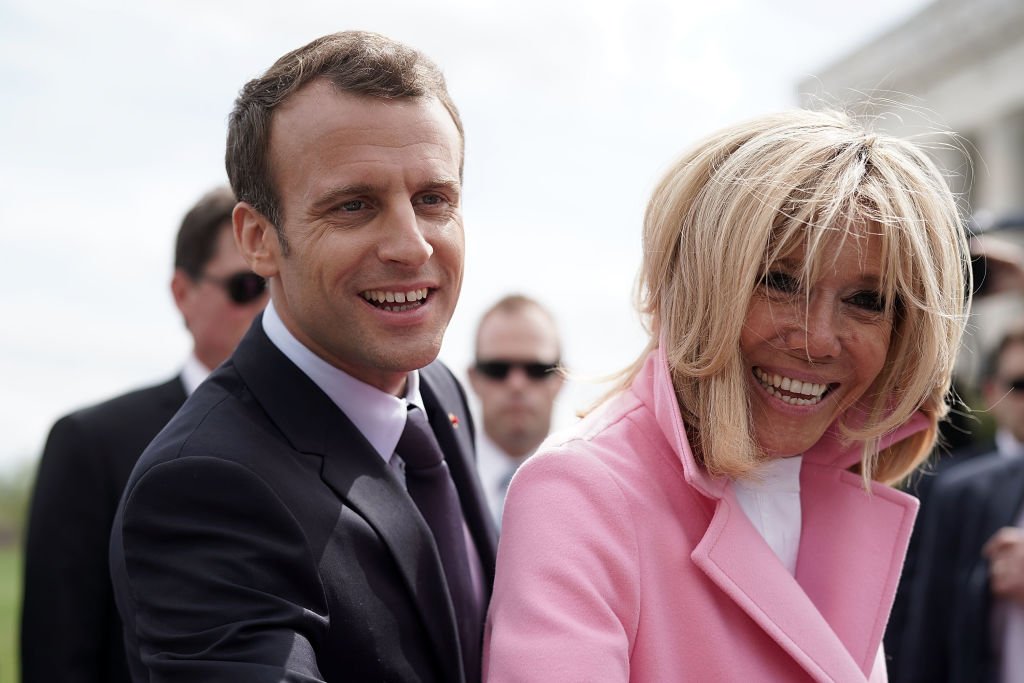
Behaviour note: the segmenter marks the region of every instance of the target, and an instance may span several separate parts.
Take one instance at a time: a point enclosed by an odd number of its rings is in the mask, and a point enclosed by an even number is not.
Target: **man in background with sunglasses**
[[[957,681],[1024,681],[1024,454],[1024,326],[1017,326],[1004,334],[986,364],[983,390],[985,401],[996,422],[996,449],[943,470],[935,478],[921,522],[921,547],[917,558],[919,577],[910,588],[907,632],[903,640],[907,648],[894,681],[939,683]]]
[[[558,372],[561,345],[555,322],[550,312],[533,299],[520,295],[510,295],[500,300],[484,313],[478,325],[475,349],[476,362],[468,370],[471,386],[480,400],[483,424],[477,443],[479,475],[494,518],[499,525],[508,485],[516,469],[534,452],[550,431],[555,400],[563,385],[563,376]]]
[[[65,416],[53,426],[41,460],[30,511],[25,554],[24,591],[21,637],[22,683],[65,681],[107,683],[129,682],[121,624],[113,599],[108,568],[109,532],[121,493],[137,458],[209,372],[228,357],[266,301],[264,280],[251,271],[234,243],[231,216],[236,200],[229,188],[219,188],[205,195],[185,216],[177,236],[171,292],[194,343],[180,375],[164,383],[138,390]]]

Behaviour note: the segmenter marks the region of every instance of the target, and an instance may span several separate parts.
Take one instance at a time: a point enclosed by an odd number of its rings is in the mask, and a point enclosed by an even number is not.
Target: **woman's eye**
[[[881,312],[885,310],[886,304],[884,296],[881,293],[872,291],[864,291],[856,293],[849,299],[850,303],[857,307],[867,311],[876,312]]]
[[[766,273],[763,279],[763,284],[769,289],[782,293],[792,294],[799,290],[799,283],[798,279],[786,273],[778,271]]]

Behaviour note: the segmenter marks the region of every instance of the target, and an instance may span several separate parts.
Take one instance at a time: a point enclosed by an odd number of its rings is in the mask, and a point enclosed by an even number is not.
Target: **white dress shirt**
[[[205,380],[212,370],[208,368],[197,358],[193,352],[187,357],[180,374],[186,395],[190,396],[201,383]]]
[[[405,426],[409,403],[425,411],[419,388],[419,372],[408,372],[405,398],[399,398],[361,381],[335,367],[312,352],[294,337],[277,314],[272,302],[268,302],[262,320],[264,330],[271,342],[324,392],[349,419],[385,462],[391,463],[394,452]]]
[[[802,525],[802,518],[800,498],[800,471],[803,455],[769,460],[758,466],[750,479],[734,480],[731,484],[741,507],[751,522],[791,575],[795,575]]]
[[[272,343],[325,393],[330,399],[349,419],[404,485],[404,464],[395,450],[405,427],[409,404],[413,405],[426,412],[419,389],[419,371],[412,371],[407,374],[405,397],[399,398],[378,389],[355,378],[325,361],[302,344],[286,327],[270,301],[265,308],[262,319],[263,329]],[[466,543],[471,578],[478,597],[483,595],[483,569],[474,541],[463,516],[463,532]]]
[[[503,506],[509,483],[514,473],[528,456],[517,458],[509,455],[488,436],[484,430],[479,430],[477,441],[477,466],[478,472],[488,505],[496,524],[500,527]]]

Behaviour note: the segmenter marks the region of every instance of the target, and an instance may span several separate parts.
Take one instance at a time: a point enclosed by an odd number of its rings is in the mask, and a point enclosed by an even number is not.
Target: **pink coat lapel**
[[[690,558],[734,602],[812,676],[819,680],[862,681],[871,674],[895,591],[918,501],[883,485],[873,484],[870,496],[863,490],[860,477],[844,470],[859,458],[859,450],[840,447],[839,440],[831,434],[805,456],[801,476],[803,526],[796,578],[790,575],[743,513],[725,479],[710,477],[693,458],[670,380],[664,351],[659,347],[641,371],[651,385],[654,412],[661,429],[680,458],[688,484],[716,502],[715,513],[704,536]],[[926,420],[913,420],[889,442],[921,429]]]

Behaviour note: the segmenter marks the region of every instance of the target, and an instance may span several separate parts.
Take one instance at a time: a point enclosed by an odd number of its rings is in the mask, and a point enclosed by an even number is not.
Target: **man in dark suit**
[[[123,645],[122,626],[113,599],[108,564],[110,527],[123,489],[137,458],[211,369],[226,359],[267,299],[261,283],[251,271],[234,243],[231,216],[236,200],[227,187],[208,192],[185,216],[177,237],[171,292],[193,339],[193,349],[180,375],[161,384],[138,390],[64,416],[53,426],[40,462],[29,515],[26,545],[21,633],[22,682],[115,683],[129,681]],[[250,290],[236,290],[234,299],[221,283],[246,281]]]
[[[1024,680],[1024,531],[1024,385],[1024,329],[1014,329],[1004,335],[993,355],[983,393],[997,422],[996,450],[946,469],[936,476],[921,529],[920,578],[911,588],[907,632],[903,640],[906,648],[896,680],[928,683]]]
[[[483,616],[494,571],[495,533],[474,471],[471,421],[462,389],[435,359],[461,287],[464,247],[461,211],[462,125],[437,67],[415,50],[373,33],[347,32],[324,37],[286,55],[242,89],[229,122],[227,167],[239,203],[234,212],[235,237],[252,268],[270,281],[271,302],[230,359],[201,386],[144,453],[128,484],[111,533],[111,570],[135,681],[479,681]]]

